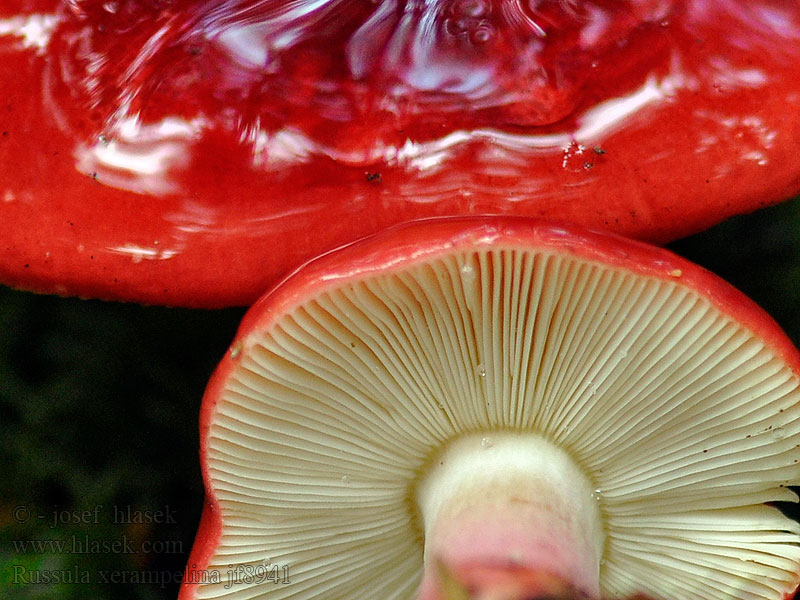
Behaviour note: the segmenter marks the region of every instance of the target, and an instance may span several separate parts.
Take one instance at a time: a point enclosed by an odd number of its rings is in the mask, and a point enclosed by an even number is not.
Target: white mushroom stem
[[[425,532],[424,574],[419,599],[426,600],[438,597],[439,564],[456,572],[461,570],[517,568],[562,579],[577,591],[593,598],[600,595],[599,572],[604,540],[603,527],[599,506],[599,493],[579,467],[566,452],[539,436],[502,433],[489,435],[472,435],[464,437],[451,444],[437,460],[419,488],[417,497]]]

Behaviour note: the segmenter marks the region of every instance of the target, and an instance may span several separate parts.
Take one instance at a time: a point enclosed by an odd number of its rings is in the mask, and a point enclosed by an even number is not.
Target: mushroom
[[[250,304],[296,265],[329,250],[397,223],[435,216],[506,214],[562,219],[660,243],[700,230],[726,217],[789,198],[800,188],[800,78],[800,4],[767,0],[616,1],[362,0],[110,2],[103,0],[12,2],[0,7],[0,87],[5,91],[0,126],[0,282],[42,292],[199,307]]]
[[[528,593],[554,586],[591,598],[628,598],[637,594],[660,600],[778,600],[791,597],[800,580],[800,526],[770,503],[798,501],[790,486],[800,482],[800,355],[774,322],[751,301],[712,274],[664,250],[610,235],[521,218],[439,219],[398,227],[317,259],[300,269],[252,307],[208,387],[201,410],[201,458],[207,493],[205,511],[180,595],[182,599],[438,599],[462,585],[488,595],[497,585],[518,584]]]

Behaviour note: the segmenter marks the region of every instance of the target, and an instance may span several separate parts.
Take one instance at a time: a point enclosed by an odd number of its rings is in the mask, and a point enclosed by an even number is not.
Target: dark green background
[[[197,416],[205,383],[232,338],[244,310],[207,311],[172,309],[41,296],[0,288],[0,598],[124,599],[175,599],[178,585],[100,584],[100,572],[127,571],[127,578],[142,573],[178,574],[185,565],[197,525],[203,495],[197,456]],[[751,296],[784,327],[796,345],[800,340],[800,199],[729,221],[709,231],[671,245],[672,250],[712,270]],[[89,574],[94,584],[11,586],[15,565],[31,570],[77,569]],[[83,542],[127,543],[132,555],[113,547],[86,554],[22,551],[13,541],[40,540],[69,541],[73,535]],[[162,511],[169,523],[119,523],[113,510]],[[69,515],[53,526],[53,511],[90,511],[90,517]],[[18,507],[29,510],[30,520],[20,525],[20,515]],[[149,552],[144,542],[157,544]]]

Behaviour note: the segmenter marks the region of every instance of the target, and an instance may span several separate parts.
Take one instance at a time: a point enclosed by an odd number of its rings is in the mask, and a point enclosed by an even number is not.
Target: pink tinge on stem
[[[486,591],[485,598],[515,598],[515,586],[522,593],[543,593],[553,587],[555,581],[582,597],[599,598],[599,568],[603,542],[601,518],[597,503],[598,495],[580,469],[567,454],[539,437],[501,434],[490,438],[469,436],[456,442],[443,455],[420,489],[418,499],[425,527],[425,569],[418,600],[443,600],[441,569],[451,573],[468,589]]]
[[[560,578],[544,571],[534,571],[514,566],[483,566],[469,565],[461,569],[450,572],[444,565],[440,570],[440,581],[437,589],[432,589],[431,593],[419,600],[459,600],[468,596],[470,600],[529,600],[533,599],[562,600],[587,600],[592,597],[580,592],[576,591],[572,585]]]

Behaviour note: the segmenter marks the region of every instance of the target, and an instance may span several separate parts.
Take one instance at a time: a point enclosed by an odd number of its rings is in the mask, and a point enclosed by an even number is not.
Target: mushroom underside
[[[616,599],[641,594],[660,600],[782,599],[797,586],[800,561],[800,527],[767,502],[798,500],[788,486],[800,482],[800,394],[797,375],[776,351],[680,277],[660,278],[553,249],[509,245],[453,249],[386,269],[328,283],[246,336],[234,366],[219,389],[207,439],[207,476],[222,517],[221,536],[205,568],[221,577],[197,585],[194,597],[208,599],[411,599],[425,586],[435,561],[464,558],[435,532],[459,527],[465,513],[448,509],[460,483],[467,497],[458,500],[486,515],[480,535],[501,545],[511,536],[505,519],[491,519],[511,505],[517,479],[533,482],[531,496],[576,509],[574,530],[589,531],[580,551],[563,547],[575,540],[557,527],[546,536],[576,564],[564,576],[577,577],[588,592]],[[534,567],[545,553],[532,534],[509,543],[507,560]],[[291,584],[257,575],[284,569]],[[546,472],[555,460],[564,462],[554,480]]]

